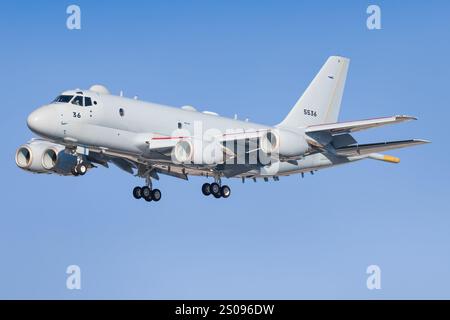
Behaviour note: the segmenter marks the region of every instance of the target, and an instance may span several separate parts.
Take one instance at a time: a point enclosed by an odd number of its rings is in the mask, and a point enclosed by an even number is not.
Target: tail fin
[[[337,122],[349,64],[349,59],[338,56],[330,56],[326,62],[310,84],[306,90],[286,117],[278,126],[283,127],[305,127],[313,125],[328,123],[333,123]]]

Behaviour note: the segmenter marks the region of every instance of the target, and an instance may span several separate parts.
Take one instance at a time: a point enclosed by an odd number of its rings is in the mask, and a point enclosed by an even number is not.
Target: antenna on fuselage
[[[133,98],[134,100],[138,100],[138,96],[136,94]]]
[[[123,91],[121,89],[119,94],[121,98],[122,96],[123,98]]]

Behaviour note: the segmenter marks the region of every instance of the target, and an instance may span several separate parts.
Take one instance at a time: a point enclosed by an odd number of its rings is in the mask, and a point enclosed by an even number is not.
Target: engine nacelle
[[[223,147],[218,142],[214,141],[192,141],[182,140],[177,142],[173,149],[172,154],[172,160],[176,163],[190,164],[213,165],[223,163],[224,161]]]
[[[35,173],[54,173],[62,175],[72,175],[71,169],[76,165],[78,159],[74,156],[64,152],[64,146],[59,145],[45,140],[33,140],[28,143],[18,148],[16,152],[15,158],[17,166],[22,169]]]
[[[276,129],[266,132],[260,139],[260,147],[263,152],[267,154],[277,154],[283,157],[296,157],[300,156],[304,154],[309,150],[309,146],[305,138],[304,133],[299,133],[288,130],[282,129]]]
[[[43,155],[46,150],[50,145],[47,141],[37,140],[32,141],[19,147],[16,152],[15,158],[17,166],[22,169],[36,173],[48,173],[48,170],[44,166],[43,161]]]

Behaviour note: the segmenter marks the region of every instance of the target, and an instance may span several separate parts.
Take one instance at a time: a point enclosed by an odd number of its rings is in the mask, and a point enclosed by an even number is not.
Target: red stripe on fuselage
[[[183,139],[188,137],[178,136],[180,137],[155,137],[151,139],[154,140],[164,140],[179,139]]]

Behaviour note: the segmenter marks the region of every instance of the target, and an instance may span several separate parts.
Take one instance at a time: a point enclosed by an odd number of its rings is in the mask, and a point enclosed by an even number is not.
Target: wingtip
[[[420,139],[414,139],[415,142],[420,143],[426,144],[427,143],[431,143],[431,142],[430,140]]]
[[[397,119],[405,121],[416,120],[418,120],[418,118],[414,116],[404,115],[398,115],[394,117],[398,118]]]

